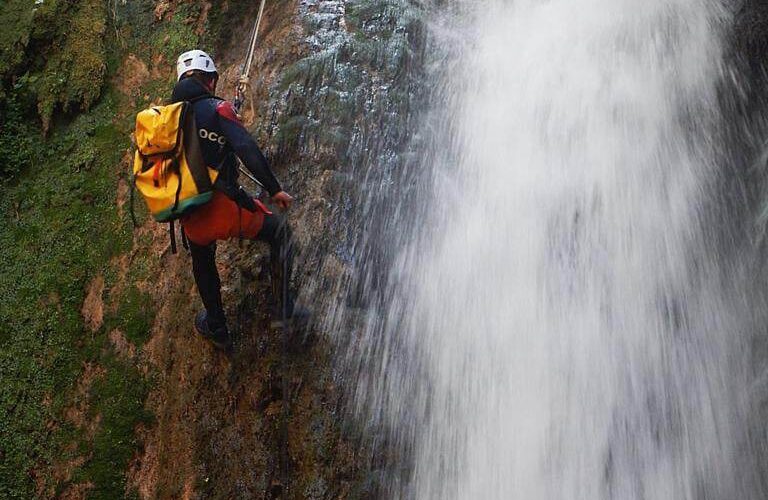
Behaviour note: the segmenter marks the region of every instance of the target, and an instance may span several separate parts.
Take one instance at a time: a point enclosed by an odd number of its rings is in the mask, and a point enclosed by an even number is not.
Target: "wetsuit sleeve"
[[[267,160],[250,134],[239,120],[231,103],[227,101],[223,101],[218,104],[216,109],[222,132],[237,156],[241,159],[245,166],[255,178],[260,181],[271,196],[283,190],[272,171]]]

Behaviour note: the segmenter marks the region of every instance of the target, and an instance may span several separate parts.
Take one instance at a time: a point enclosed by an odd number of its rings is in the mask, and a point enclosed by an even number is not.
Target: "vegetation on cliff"
[[[153,2],[132,2],[123,5],[97,0],[31,2],[27,0],[11,0],[0,6],[0,19],[6,27],[0,35],[0,155],[4,159],[0,171],[0,266],[4,269],[0,277],[0,373],[4,382],[0,395],[0,410],[5,416],[0,424],[0,497],[9,498],[49,497],[70,490],[89,491],[92,498],[117,498],[125,494],[125,470],[136,449],[135,425],[152,419],[145,409],[148,381],[134,361],[121,354],[114,338],[123,339],[139,350],[152,324],[152,307],[146,289],[133,285],[148,277],[140,254],[126,262],[117,260],[132,248],[132,232],[126,214],[116,203],[116,193],[125,194],[126,153],[130,146],[133,111],[143,103],[143,95],[120,93],[121,64],[133,49],[165,66],[170,53],[197,41],[196,26],[186,22],[188,6],[156,18]],[[146,88],[164,88],[172,77],[168,70],[138,81]],[[82,311],[86,292],[93,293],[98,311]],[[99,290],[88,290],[95,276],[101,278]],[[84,325],[83,313],[95,315]]]

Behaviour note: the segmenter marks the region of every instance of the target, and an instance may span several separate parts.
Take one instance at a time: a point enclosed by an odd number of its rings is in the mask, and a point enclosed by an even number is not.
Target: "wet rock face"
[[[768,4],[760,1],[748,0],[743,2],[735,13],[734,42],[741,57],[749,61],[751,66],[755,66],[766,60],[768,53]]]
[[[728,131],[728,155],[735,159],[736,168],[728,183],[730,190],[724,200],[747,199],[747,211],[734,213],[732,201],[722,201],[721,210],[730,216],[726,222],[728,226],[745,233],[752,239],[757,231],[764,235],[766,229],[764,216],[768,201],[766,197],[768,182],[766,177],[768,124],[765,118],[768,105],[768,3],[758,0],[745,0],[739,4],[734,16],[734,28],[729,39],[733,71],[730,92],[724,92],[723,101],[731,117],[729,121],[732,125]],[[759,469],[753,472],[748,466],[744,467],[745,477],[761,487],[762,492],[767,491],[768,451],[765,440],[768,417],[768,388],[759,384],[761,388],[755,388],[750,406],[750,419],[744,437],[745,446],[756,451]],[[763,380],[768,364],[768,337],[764,332],[765,319],[757,320],[753,341],[750,369]],[[763,257],[757,262],[750,263],[756,278],[753,282],[754,290],[744,293],[753,294],[764,294],[764,288],[768,274],[765,257],[768,253],[768,241],[761,235],[755,242]]]
[[[353,305],[360,303],[361,284],[353,279],[369,262],[381,263],[388,224],[380,215],[400,194],[396,190],[412,139],[422,90],[420,72],[422,44],[421,11],[408,2],[307,0],[268,4],[252,73],[253,109],[244,113],[285,187],[298,201],[290,218],[301,250],[295,276],[303,301],[317,311],[317,324],[309,335],[286,339],[268,327],[270,306],[268,248],[253,242],[219,244],[219,262],[228,317],[237,337],[235,355],[230,361],[194,335],[190,325],[199,302],[190,275],[189,262],[182,256],[164,274],[154,299],[162,305],[143,358],[157,379],[148,404],[157,417],[154,425],[140,431],[146,449],[132,464],[130,480],[142,497],[231,498],[374,498],[380,495],[377,478],[383,474],[381,455],[369,452],[371,440],[350,414],[344,388],[354,387],[348,373],[337,369],[339,356],[356,337]],[[232,36],[218,59],[222,68],[221,95],[233,86],[245,50],[244,41]],[[243,15],[241,33],[246,33],[255,13]]]
[[[763,170],[753,168],[756,162],[762,162],[764,142],[768,130],[764,117],[768,102],[768,65],[768,4],[762,1],[745,0],[734,6],[729,30],[724,34],[727,74],[722,83],[720,96],[724,115],[731,126],[722,132],[728,136],[723,156],[732,160],[738,170],[726,180],[728,193],[724,197],[746,197],[749,202],[748,211],[758,210],[763,203],[765,181]],[[728,213],[729,220],[723,222],[734,227],[746,226],[741,230],[750,231],[754,223],[754,213],[732,213],[735,203],[723,202],[718,209]]]
[[[424,100],[424,8],[414,2],[394,1],[338,1],[304,0],[298,5],[307,35],[308,54],[289,68],[273,92],[271,101],[279,103],[273,144],[276,162],[287,167],[287,178],[295,192],[312,197],[298,212],[299,236],[303,244],[303,269],[310,271],[302,283],[310,301],[324,305],[327,330],[345,333],[356,327],[342,324],[346,320],[329,312],[365,307],[375,298],[376,290],[367,289],[368,284],[378,282],[395,250],[388,243],[387,232],[395,231],[402,222],[394,214],[414,186],[408,180],[412,172],[410,152],[417,148],[420,110]]]

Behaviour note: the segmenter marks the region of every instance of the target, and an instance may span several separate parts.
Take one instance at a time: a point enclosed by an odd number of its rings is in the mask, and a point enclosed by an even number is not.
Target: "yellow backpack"
[[[187,102],[181,102],[163,106],[154,106],[138,113],[136,120],[135,139],[137,148],[134,158],[132,184],[142,195],[153,218],[160,222],[172,222],[209,201],[213,194],[213,184],[218,174],[217,170],[206,166],[203,159],[191,104]]]

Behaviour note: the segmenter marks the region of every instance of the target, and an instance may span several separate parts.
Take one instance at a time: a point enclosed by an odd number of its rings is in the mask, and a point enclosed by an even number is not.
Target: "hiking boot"
[[[195,328],[202,337],[209,341],[218,349],[226,353],[230,353],[232,350],[232,339],[226,326],[218,327],[212,330],[209,325],[207,311],[202,309],[196,316],[195,321]]]

